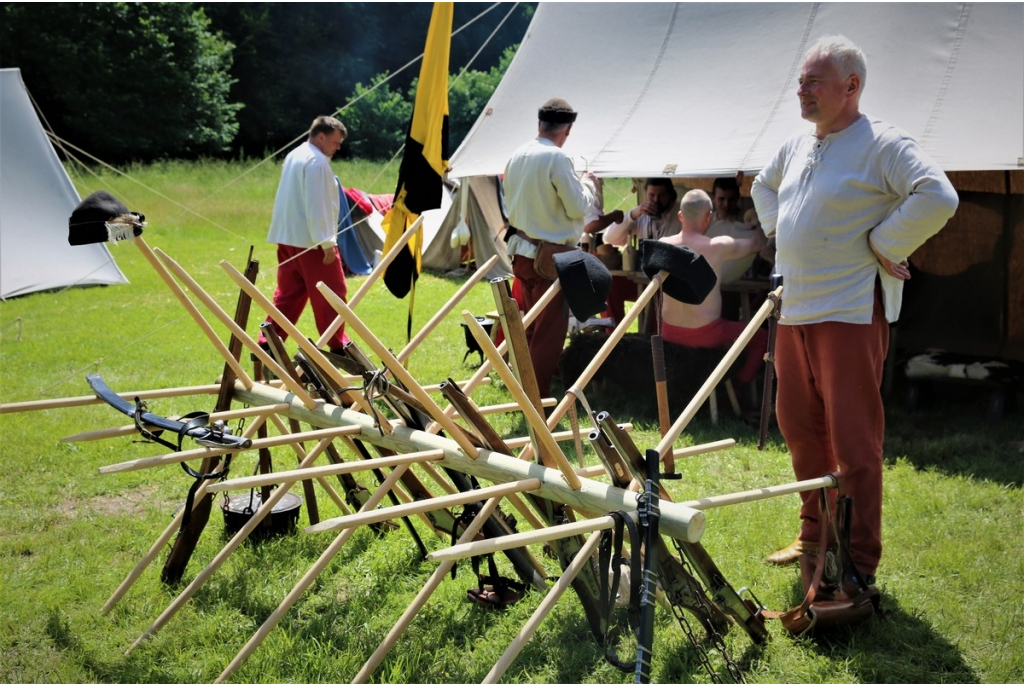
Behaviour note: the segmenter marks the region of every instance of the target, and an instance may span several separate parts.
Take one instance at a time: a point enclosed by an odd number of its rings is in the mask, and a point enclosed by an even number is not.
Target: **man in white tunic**
[[[957,194],[942,171],[907,133],[858,111],[865,80],[867,63],[861,50],[842,35],[822,38],[805,55],[797,91],[802,117],[815,126],[788,141],[755,180],[751,192],[765,234],[777,236],[776,268],[783,277],[784,289],[776,352],[779,426],[789,448],[796,477],[799,481],[839,470],[854,504],[850,555],[863,580],[872,582],[882,552],[881,529],[884,414],[880,390],[888,340],[888,324],[899,316],[903,281],[910,277],[906,258],[947,223],[958,205]],[[817,552],[821,524],[817,493],[803,493],[798,540],[768,558],[771,563],[786,564]]]
[[[577,114],[565,100],[553,97],[538,110],[538,137],[515,150],[506,167],[504,180],[510,227],[516,229],[508,241],[508,254],[512,259],[514,277],[521,282],[525,310],[529,311],[553,283],[553,279],[538,272],[534,267],[539,247],[545,243],[568,247],[576,246],[583,232],[584,220],[595,201],[595,177],[587,171],[582,178],[576,174],[572,160],[562,149],[569,135]],[[557,363],[568,329],[568,315],[561,290],[526,331],[531,358],[541,395],[548,396],[550,381],[557,370]]]
[[[340,197],[330,160],[340,147],[347,134],[345,126],[334,117],[320,116],[315,119],[310,129],[308,139],[289,153],[284,160],[267,242],[277,244],[277,285],[273,300],[276,307],[293,323],[299,319],[307,302],[311,303],[317,328],[323,334],[338,315],[315,286],[321,280],[343,299],[347,298],[347,286],[335,237],[339,217]],[[340,351],[348,341],[343,325],[329,338],[328,347],[333,351]],[[286,337],[284,330],[267,317],[282,338]]]

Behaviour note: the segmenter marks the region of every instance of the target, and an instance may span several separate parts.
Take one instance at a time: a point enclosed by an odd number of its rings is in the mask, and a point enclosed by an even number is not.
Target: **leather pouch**
[[[538,275],[545,279],[553,281],[558,279],[557,271],[554,266],[553,255],[576,249],[576,246],[543,242],[539,242],[536,256],[534,262],[534,269]]]

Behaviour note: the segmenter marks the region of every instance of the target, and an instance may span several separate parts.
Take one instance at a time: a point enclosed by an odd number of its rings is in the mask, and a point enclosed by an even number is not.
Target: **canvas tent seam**
[[[751,157],[778,114],[783,103],[790,94],[790,84],[794,81],[794,76],[802,64],[804,56],[817,15],[820,3],[812,3],[805,26],[803,35],[795,53],[787,76],[781,85],[780,91],[760,130],[752,141],[740,163],[737,169],[747,169]]]
[[[649,70],[646,80],[632,106],[626,114],[620,124],[607,140],[595,156],[595,160],[599,158],[604,154],[630,121],[649,91],[652,80],[657,73],[662,62],[675,26],[679,10],[679,3],[674,3],[671,17],[666,27],[661,43],[661,47]]]
[[[930,138],[943,103],[948,92],[955,71],[958,64],[970,14],[970,3],[963,3],[952,47],[950,51],[948,62],[936,97],[933,102],[933,106],[921,135],[922,140]]]

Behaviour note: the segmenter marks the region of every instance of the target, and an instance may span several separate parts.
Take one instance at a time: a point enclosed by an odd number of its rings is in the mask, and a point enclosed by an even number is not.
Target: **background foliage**
[[[161,158],[262,157],[301,136],[315,116],[340,109],[371,86],[391,75],[387,90],[362,108],[350,127],[351,137],[340,153],[380,158],[394,154],[393,130],[401,130],[400,145],[409,122],[397,119],[412,104],[408,89],[418,74],[418,62],[409,65],[423,50],[432,4],[426,3],[6,3],[0,16],[0,66],[21,68],[26,85],[57,135],[108,162],[145,161]],[[451,110],[468,124],[453,125],[451,141],[453,152],[501,76],[494,72],[508,46],[519,43],[532,16],[534,3],[486,5],[456,2],[450,67],[454,76],[473,59],[472,69],[455,88]],[[388,105],[378,117],[370,105]]]

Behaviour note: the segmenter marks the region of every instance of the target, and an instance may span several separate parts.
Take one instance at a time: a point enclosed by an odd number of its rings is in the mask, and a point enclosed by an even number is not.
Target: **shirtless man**
[[[722,295],[719,280],[702,303],[695,305],[685,304],[667,295],[663,297],[661,334],[664,341],[688,347],[709,348],[726,346],[735,341],[746,327],[745,323],[729,321],[721,317]],[[735,238],[728,236],[707,237],[706,233],[714,215],[710,197],[703,190],[692,190],[685,194],[680,204],[681,231],[677,235],[661,238],[663,242],[678,246],[683,246],[703,255],[716,274],[720,274],[725,262],[755,254],[765,247],[766,239],[763,231],[755,231],[750,238]],[[746,356],[741,369],[736,375],[736,382],[744,385],[754,381],[761,367],[768,340],[767,332],[760,328],[746,347]]]

